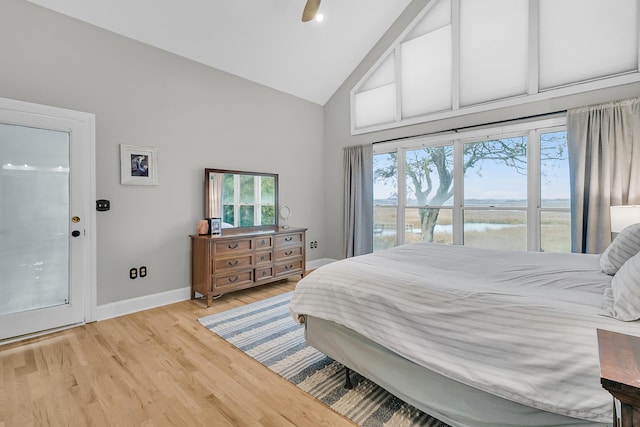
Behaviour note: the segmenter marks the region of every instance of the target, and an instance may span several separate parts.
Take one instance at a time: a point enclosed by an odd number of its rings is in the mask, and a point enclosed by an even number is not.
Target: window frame
[[[463,223],[464,211],[470,207],[464,205],[464,144],[474,142],[526,135],[527,139],[527,207],[515,209],[526,212],[527,223],[526,246],[527,251],[541,251],[541,213],[548,211],[570,211],[570,208],[541,208],[540,157],[540,135],[566,130],[566,114],[545,119],[495,127],[481,128],[449,133],[373,144],[373,156],[397,152],[397,173],[396,236],[396,247],[405,243],[405,226],[406,208],[414,209],[420,206],[408,205],[406,198],[406,151],[452,144],[454,154],[453,177],[453,204],[440,207],[452,210],[452,245],[463,245]],[[473,206],[471,210],[514,210],[514,207],[491,207]],[[395,205],[384,205],[389,209]]]

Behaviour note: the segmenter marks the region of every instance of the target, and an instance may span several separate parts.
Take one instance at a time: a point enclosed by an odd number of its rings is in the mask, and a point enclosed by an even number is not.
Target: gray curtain
[[[576,109],[568,111],[567,130],[571,183],[572,251],[582,253],[601,253],[611,241],[610,222],[610,205],[640,204],[640,98],[636,98]]]
[[[373,252],[373,151],[372,144],[344,147],[344,234],[345,238],[344,251],[345,258]]]

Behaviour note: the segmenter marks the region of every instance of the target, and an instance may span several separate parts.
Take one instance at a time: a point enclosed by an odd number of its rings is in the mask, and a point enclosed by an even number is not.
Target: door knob
[[[72,232],[72,236],[75,237],[79,237],[81,233],[79,230],[73,230]]]

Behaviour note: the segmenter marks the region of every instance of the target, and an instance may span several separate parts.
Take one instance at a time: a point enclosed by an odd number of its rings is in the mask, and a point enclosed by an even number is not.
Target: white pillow
[[[623,229],[600,256],[600,266],[603,272],[610,275],[614,275],[623,265],[626,261],[635,255],[640,251],[640,223],[629,226]]]
[[[611,281],[611,288],[614,302],[610,315],[619,320],[628,321],[632,321],[640,319],[640,252],[632,257],[620,268]]]

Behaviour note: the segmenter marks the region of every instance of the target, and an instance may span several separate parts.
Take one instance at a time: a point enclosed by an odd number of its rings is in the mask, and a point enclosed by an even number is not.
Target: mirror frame
[[[210,174],[213,173],[241,175],[264,176],[275,178],[274,211],[275,219],[275,224],[263,225],[257,225],[245,227],[235,227],[222,229],[222,231],[226,230],[271,229],[279,227],[279,178],[277,173],[266,173],[250,171],[243,171],[222,169],[210,168],[204,168],[204,175],[205,180],[204,185],[204,218],[210,218],[211,206],[211,201],[209,195],[211,190],[210,187]]]

